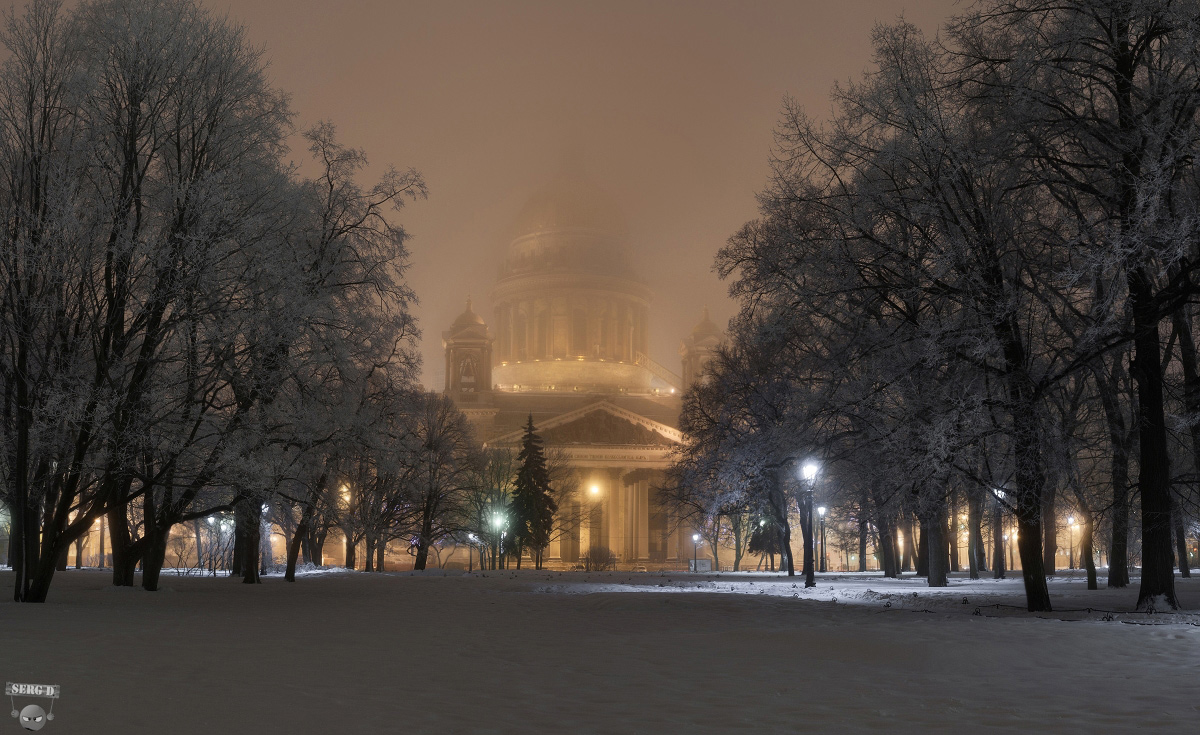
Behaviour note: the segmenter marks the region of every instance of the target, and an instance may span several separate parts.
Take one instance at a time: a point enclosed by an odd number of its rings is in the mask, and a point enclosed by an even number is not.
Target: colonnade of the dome
[[[600,360],[633,362],[637,353],[647,352],[648,307],[624,294],[578,293],[540,294],[516,294],[496,304],[494,308],[497,346],[494,358],[499,363],[520,362],[534,360]]]

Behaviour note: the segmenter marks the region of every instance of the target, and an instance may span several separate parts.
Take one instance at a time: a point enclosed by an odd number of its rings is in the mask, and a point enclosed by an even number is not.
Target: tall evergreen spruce
[[[541,568],[543,551],[549,543],[557,506],[553,498],[541,438],[536,433],[531,414],[526,427],[518,460],[519,466],[512,496],[511,507],[514,521],[513,544],[519,570],[522,555],[527,549],[530,553],[537,569]]]

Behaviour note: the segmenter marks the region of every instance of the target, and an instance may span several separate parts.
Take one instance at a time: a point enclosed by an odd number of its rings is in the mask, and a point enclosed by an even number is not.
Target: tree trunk
[[[139,558],[128,530],[127,507],[123,504],[118,504],[108,512],[108,526],[113,558],[113,586],[133,586],[134,582],[135,571]]]
[[[413,563],[413,569],[424,569],[430,557],[430,539],[433,538],[433,514],[427,512],[421,516],[421,523],[420,544],[416,550],[416,559]],[[517,555],[517,564],[521,564],[521,557]]]
[[[310,541],[311,551],[312,556],[311,559],[312,563],[318,566],[324,566],[323,550],[323,546],[326,541],[328,533],[328,527],[323,525],[312,537]]]
[[[1172,318],[1180,349],[1181,364],[1184,376],[1183,402],[1188,414],[1195,416],[1200,413],[1200,360],[1191,327],[1190,305],[1184,304],[1174,313]],[[1177,549],[1178,565],[1182,577],[1186,578],[1190,577],[1190,566],[1187,553],[1185,528],[1179,505],[1172,496],[1172,515]],[[1189,432],[1191,441],[1193,472],[1200,476],[1200,421],[1189,421]]]
[[[1093,516],[1087,512],[1083,520],[1080,543],[1080,555],[1087,572],[1087,590],[1098,590],[1097,574],[1094,557],[1093,540]]]
[[[235,537],[240,536],[242,540],[242,549],[241,568],[235,574],[240,572],[244,584],[256,584],[260,582],[259,556],[260,558],[262,508],[260,503],[252,498],[239,504],[235,512]]]
[[[370,535],[367,535],[364,542],[365,560],[364,571],[369,573],[374,571],[375,541]]]
[[[948,587],[949,557],[949,549],[945,537],[947,525],[944,512],[935,511],[931,517],[921,519],[921,539],[927,555],[927,586],[932,587]]]
[[[98,562],[97,566],[102,569],[107,565],[106,537],[107,533],[107,517],[103,515],[100,517],[101,523],[98,546]]]
[[[982,491],[976,490],[968,493],[968,549],[975,572],[973,579],[979,579],[978,573],[987,572],[987,555],[982,533],[982,523],[984,512],[984,495]]]
[[[144,550],[142,562],[142,588],[146,591],[158,591],[161,571],[165,563],[169,534],[169,528],[165,531],[155,527],[151,524],[147,524],[144,536]]]
[[[1042,510],[1041,517],[1044,539],[1042,547],[1043,564],[1046,576],[1054,576],[1056,569],[1057,539],[1057,521],[1055,513],[1056,499],[1056,489],[1051,486],[1045,488],[1042,497]]]
[[[866,554],[868,530],[868,525],[867,520],[863,519],[859,521],[858,568],[858,572],[867,572],[867,567],[865,558]]]
[[[354,542],[351,535],[344,532],[345,538],[345,557],[344,568],[351,570],[355,570],[357,562],[356,553],[357,543]]]
[[[1018,514],[1017,545],[1022,567],[1022,575],[1026,591],[1027,607],[1030,612],[1045,612],[1052,611],[1045,576],[1042,565],[1043,559],[1041,545],[1042,536],[1041,515],[1035,508],[1030,508]]]
[[[1137,388],[1136,397],[1138,412],[1137,426],[1139,445],[1139,485],[1142,513],[1142,570],[1137,609],[1148,609],[1159,599],[1172,610],[1180,607],[1175,593],[1170,524],[1170,472],[1158,325],[1158,304],[1153,291],[1152,277],[1143,266],[1129,269],[1127,280],[1132,307],[1134,334],[1134,353],[1131,369]]]
[[[195,539],[196,551],[196,560],[197,566],[201,571],[201,577],[205,565],[203,549],[203,544],[201,528],[201,519],[193,519],[193,530]]]
[[[384,561],[386,546],[386,542],[381,541],[377,543],[376,550],[376,563],[375,568],[376,572],[381,572],[385,571],[384,566]]]
[[[1108,571],[1107,586],[1111,588],[1124,588],[1130,584],[1128,556],[1129,516],[1129,465],[1132,437],[1127,430],[1120,399],[1120,387],[1122,380],[1121,358],[1113,358],[1112,368],[1096,376],[1099,393],[1106,420],[1111,456],[1110,474],[1112,493],[1112,510],[1111,541],[1108,554]]]
[[[916,576],[928,577],[929,571],[929,533],[925,521],[919,521],[919,527],[920,529],[919,538],[916,544]]]
[[[900,565],[895,536],[895,527],[891,518],[881,515],[877,519],[879,534],[879,548],[881,555],[880,563],[884,576],[888,578],[897,578],[900,573]]]
[[[1173,494],[1169,495],[1172,527],[1172,534],[1175,542],[1176,564],[1183,578],[1190,578],[1190,569],[1187,556],[1186,535],[1182,511]]]
[[[306,502],[303,507],[301,517],[289,542],[288,547],[285,571],[285,581],[294,582],[298,558],[302,547],[307,543],[313,511],[313,506],[312,502]]]
[[[950,566],[950,571],[955,572],[961,571],[961,562],[959,553],[961,533],[960,527],[961,523],[959,510],[958,493],[952,490],[950,494],[949,533],[947,540],[948,546],[948,555]]]

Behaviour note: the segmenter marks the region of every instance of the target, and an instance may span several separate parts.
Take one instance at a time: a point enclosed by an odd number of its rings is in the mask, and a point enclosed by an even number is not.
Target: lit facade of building
[[[676,528],[654,490],[670,461],[671,449],[680,442],[679,419],[681,394],[720,341],[720,333],[706,317],[682,347],[684,377],[676,374],[647,356],[652,292],[637,276],[623,220],[605,193],[581,179],[563,176],[533,196],[518,217],[491,298],[490,325],[470,303],[443,336],[446,359],[446,391],[471,420],[480,439],[488,446],[518,448],[524,423],[530,415],[546,446],[568,456],[580,490],[561,511],[567,517],[584,519],[552,542],[545,557],[551,565],[572,566],[594,545],[609,547],[625,566],[686,564],[693,552],[689,531]]]

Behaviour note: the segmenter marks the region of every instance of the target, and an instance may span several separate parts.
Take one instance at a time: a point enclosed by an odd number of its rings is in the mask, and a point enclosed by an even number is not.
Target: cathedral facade
[[[560,452],[569,460],[578,488],[559,513],[574,520],[561,528],[544,556],[551,566],[571,567],[593,546],[608,547],[625,568],[682,566],[695,554],[689,531],[676,527],[655,490],[671,460],[671,450],[683,439],[678,427],[682,392],[699,377],[722,335],[707,315],[681,345],[682,376],[653,360],[647,354],[652,295],[633,267],[627,232],[618,210],[603,192],[582,179],[563,176],[533,196],[518,216],[491,296],[490,321],[480,316],[471,300],[443,336],[446,376],[445,391],[468,417],[485,446],[517,449],[527,417],[531,416],[548,449]]]

